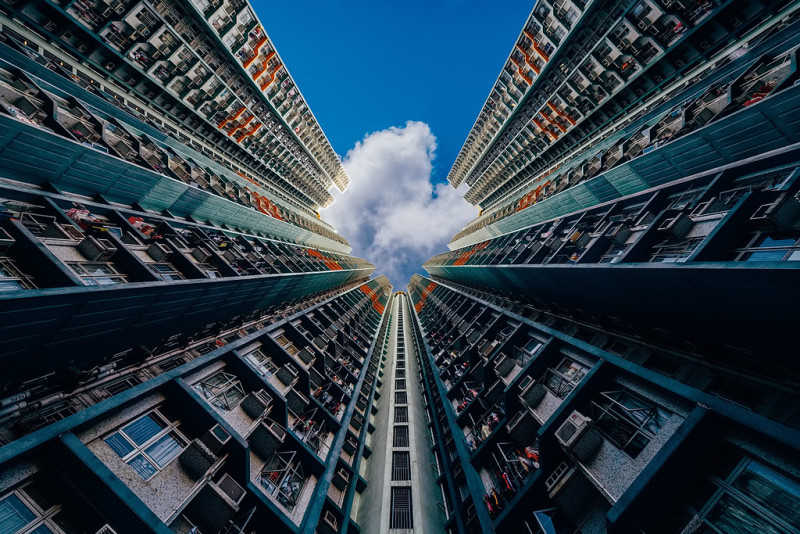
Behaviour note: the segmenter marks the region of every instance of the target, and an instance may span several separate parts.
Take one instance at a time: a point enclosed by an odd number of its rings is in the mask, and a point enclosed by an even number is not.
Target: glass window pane
[[[161,468],[165,467],[169,462],[179,454],[182,449],[180,442],[169,433],[161,438],[145,450],[148,456]]]
[[[45,525],[41,525],[31,532],[30,534],[53,534],[53,531]]]
[[[800,485],[774,472],[766,467],[755,462],[751,462],[744,471],[737,477],[732,486],[736,488],[795,527],[800,531]]]
[[[0,534],[14,534],[36,517],[22,502],[17,496],[12,494],[0,501]]]
[[[157,470],[145,457],[140,454],[129,461],[128,463],[142,478],[146,480],[156,474]]]
[[[767,250],[763,251],[759,251],[751,253],[747,258],[746,261],[781,261],[786,253],[786,250]]]
[[[136,445],[142,445],[161,431],[165,426],[155,419],[151,413],[137,420],[122,428],[122,430],[127,436],[131,438]]]
[[[14,280],[0,280],[0,292],[9,291],[16,291],[22,289],[22,287],[20,283]]]
[[[792,247],[795,243],[797,239],[791,238],[774,238],[770,236],[766,236],[758,245],[759,248],[772,247]]]
[[[121,457],[125,457],[129,453],[133,452],[134,448],[120,433],[115,433],[104,440],[109,446],[109,447]]]
[[[722,532],[729,534],[750,534],[754,533],[765,534],[782,534],[781,530],[767,522],[742,503],[726,493],[708,514],[705,519]]]
[[[114,270],[107,265],[99,264],[84,264],[83,267],[85,271],[89,274],[95,275],[110,274],[115,274]]]

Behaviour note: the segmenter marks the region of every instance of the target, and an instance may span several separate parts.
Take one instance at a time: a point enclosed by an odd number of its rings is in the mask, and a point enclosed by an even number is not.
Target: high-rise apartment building
[[[424,266],[430,276],[415,275],[405,292],[395,292],[318,213],[349,179],[253,10],[245,0],[0,0],[0,534],[481,533],[800,533],[800,371],[795,356],[796,304],[800,298],[800,4],[751,0],[538,0],[448,177],[483,212]]]
[[[800,279],[797,246],[800,235],[800,76],[796,67],[800,29],[797,3],[641,1],[621,2],[550,2],[538,1],[448,178],[455,187],[467,183],[466,199],[482,208],[482,214],[454,237],[448,252],[432,257],[424,266],[431,278],[416,275],[408,289],[422,337],[422,379],[430,400],[431,431],[448,499],[446,528],[451,532],[618,533],[673,533],[794,532],[800,530],[800,407],[795,386],[800,375],[793,336]]]
[[[0,533],[285,532],[358,532],[350,513],[355,493],[367,484],[359,473],[373,402],[391,287],[384,277],[368,280],[375,267],[349,254],[351,246],[315,213],[331,201],[330,186],[346,187],[348,178],[248,2],[4,2],[0,4],[0,344]]]

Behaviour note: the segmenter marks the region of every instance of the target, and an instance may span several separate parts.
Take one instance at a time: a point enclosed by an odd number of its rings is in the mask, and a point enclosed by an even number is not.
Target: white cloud
[[[454,190],[449,184],[432,185],[430,181],[436,147],[436,138],[426,123],[409,121],[404,127],[394,127],[369,134],[344,156],[343,164],[352,182],[345,193],[335,195],[338,200],[322,213],[324,219],[336,227],[337,231],[349,240],[353,248],[353,255],[362,257],[376,265],[376,274],[387,274],[396,290],[403,290],[411,275],[431,256],[447,250],[446,245],[454,234],[477,215],[477,209],[462,199],[463,191]]]

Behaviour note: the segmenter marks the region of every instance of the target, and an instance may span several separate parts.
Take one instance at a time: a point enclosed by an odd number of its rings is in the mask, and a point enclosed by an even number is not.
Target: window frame
[[[234,374],[227,372],[222,368],[202,379],[191,387],[212,406],[224,411],[230,411],[237,407],[247,395],[242,384],[240,379]],[[230,391],[238,394],[238,398],[232,404],[227,395]],[[221,376],[224,381],[219,384],[211,384],[211,380]]]
[[[621,388],[615,390],[601,391],[591,402],[592,417],[595,422],[595,427],[607,441],[632,458],[636,458],[651,442],[669,419],[672,414],[657,404],[625,389]],[[609,428],[622,426],[633,430],[627,440],[623,443]],[[626,406],[625,402],[630,403],[642,405],[638,407]],[[604,398],[607,404],[599,404]],[[645,412],[651,412],[642,416],[638,415]],[[655,432],[649,427],[655,427]]]
[[[83,285],[88,286],[101,286],[118,285],[128,283],[127,275],[121,273],[114,267],[112,263],[106,262],[67,262],[67,266],[71,268],[74,273],[82,280]],[[98,268],[107,268],[112,272],[99,274],[90,272],[89,269],[92,265]],[[96,282],[100,279],[107,279],[111,282],[102,283]]]
[[[123,424],[102,438],[103,442],[127,465],[145,481],[150,481],[162,471],[166,469],[183,451],[188,446],[189,441],[178,429],[180,420],[172,421],[163,414],[160,408],[154,408]],[[125,430],[135,423],[148,416],[162,425],[158,432],[149,437],[139,445]],[[151,453],[146,452],[167,436],[171,436],[179,446],[179,450],[175,451],[161,466],[158,461],[151,457]],[[131,465],[131,462],[141,456],[154,470],[147,478],[141,472]],[[123,454],[108,442],[115,436],[119,436],[131,450]]]

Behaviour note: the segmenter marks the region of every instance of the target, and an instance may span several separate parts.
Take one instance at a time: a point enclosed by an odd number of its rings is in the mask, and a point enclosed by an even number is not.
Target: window
[[[395,403],[400,404],[407,404],[407,392],[403,391],[399,392],[395,392]]]
[[[87,523],[85,518],[77,511],[64,509],[59,497],[69,490],[62,477],[56,474],[51,474],[45,479],[41,476],[32,482],[11,492],[0,498],[0,534],[45,534],[81,532],[95,531]]]
[[[293,344],[289,338],[285,334],[281,333],[274,338],[276,342],[280,345],[291,355],[295,355],[300,351]]]
[[[395,427],[394,425],[393,444],[394,447],[409,447],[409,430],[408,426],[396,425]]]
[[[800,500],[800,483],[757,461],[747,458],[731,449],[714,451],[712,472],[700,480],[689,493],[689,497],[683,506],[685,512],[671,515],[680,518],[674,526],[679,531],[690,521],[697,526],[695,532],[718,532],[743,533],[758,532],[768,534],[800,531],[800,510],[797,505]]]
[[[390,529],[408,529],[413,528],[411,504],[411,488],[407,487],[392,487]]]
[[[394,422],[397,423],[404,423],[408,422],[408,408],[404,406],[402,407],[395,407],[395,411]]]
[[[405,370],[403,369],[397,369],[395,374],[396,376],[396,378],[405,378]]]
[[[173,280],[182,280],[183,278],[182,274],[176,270],[173,266],[167,263],[155,263],[153,264],[149,264],[150,269],[157,274],[164,280],[168,281]]]
[[[82,280],[84,285],[92,286],[101,285],[110,285],[126,283],[126,277],[118,272],[111,264],[101,263],[68,263],[68,265]]]
[[[603,392],[591,403],[592,417],[596,422],[596,427],[608,441],[633,458],[637,457],[669,418],[669,413],[626,391],[615,391]]]
[[[568,395],[587,373],[588,369],[585,365],[579,363],[569,358],[564,358],[558,367],[549,369],[545,374],[544,385],[556,396],[560,398],[564,398]]]
[[[273,375],[277,372],[278,368],[271,358],[267,356],[259,349],[258,349],[246,355],[245,354],[245,359],[254,366],[256,370],[264,376],[269,377]]]
[[[295,457],[297,453],[293,451],[275,453],[265,466],[259,477],[260,486],[265,489],[268,494],[274,495],[281,504],[291,511],[298,501],[306,481],[302,465]]]
[[[761,262],[762,261],[800,261],[800,242],[796,235],[775,233],[769,234],[759,233],[752,239],[746,247],[738,249],[734,252],[734,260],[739,261]]]
[[[406,388],[406,380],[402,379],[404,380],[396,380],[395,383],[395,389],[398,390],[405,390]]]
[[[35,287],[31,281],[30,277],[18,270],[11,260],[4,258],[0,258],[0,293],[8,291],[14,291],[22,289],[29,289]]]
[[[105,443],[115,452],[138,474],[145,480],[149,480],[178,456],[188,442],[177,430],[179,422],[170,420],[159,410],[154,410],[126,425],[106,438]]]
[[[194,389],[214,407],[227,411],[233,409],[245,396],[243,388],[239,379],[234,375],[220,371],[208,377],[194,386]]]
[[[392,481],[406,481],[411,479],[410,474],[410,453],[403,451],[401,452],[393,452],[392,457]]]

